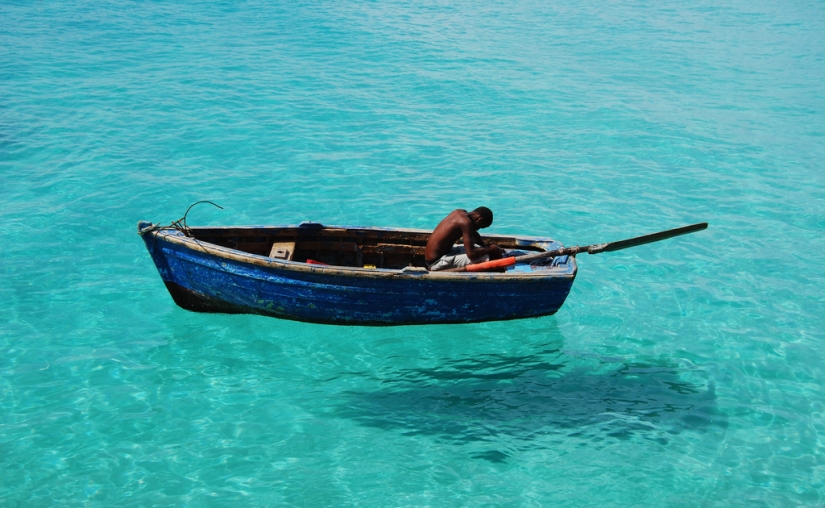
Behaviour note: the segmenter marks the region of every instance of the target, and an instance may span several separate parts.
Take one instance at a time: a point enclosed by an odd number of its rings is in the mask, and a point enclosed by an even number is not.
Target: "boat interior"
[[[190,228],[192,235],[198,240],[256,255],[298,262],[352,267],[398,269],[409,267],[425,267],[425,246],[430,233],[424,231],[341,228],[328,227],[315,223],[304,223],[299,226],[290,227]],[[495,244],[505,249],[517,249],[521,251],[543,251],[538,245],[525,245],[514,237],[481,235],[486,244]]]

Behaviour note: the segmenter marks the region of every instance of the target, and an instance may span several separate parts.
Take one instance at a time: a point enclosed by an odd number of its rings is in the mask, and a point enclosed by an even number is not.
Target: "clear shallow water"
[[[44,3],[0,5],[0,182],[5,204],[0,211],[0,499],[4,505],[470,505],[820,505],[825,502],[823,329],[825,154],[825,8],[818,2],[656,3],[549,5],[353,3]],[[353,328],[311,325],[251,316],[198,315],[175,308],[133,229],[138,219],[170,222],[197,199],[213,199],[227,209],[193,209],[190,224],[225,224],[318,222],[431,228],[452,208],[488,205],[497,213],[493,232],[550,235],[570,245],[614,240],[704,220],[712,224],[706,232],[644,248],[583,258],[569,301],[556,316],[526,321],[443,327]]]

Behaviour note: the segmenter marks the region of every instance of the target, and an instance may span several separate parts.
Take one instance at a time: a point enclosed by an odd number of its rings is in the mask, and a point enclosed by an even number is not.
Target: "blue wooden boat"
[[[564,303],[577,273],[576,257],[564,255],[511,266],[501,273],[471,273],[427,272],[424,261],[424,250],[430,231],[408,229],[326,226],[316,223],[282,226],[204,227],[162,226],[140,221],[138,230],[171,296],[180,307],[196,312],[249,313],[308,322],[351,325],[398,325],[464,323],[537,317],[555,314]],[[562,247],[560,243],[548,238],[501,236],[484,236],[486,243],[494,243],[516,255],[546,252]]]

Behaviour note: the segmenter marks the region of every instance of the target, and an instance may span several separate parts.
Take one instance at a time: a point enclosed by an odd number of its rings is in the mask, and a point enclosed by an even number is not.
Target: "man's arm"
[[[473,242],[477,245],[483,246],[484,248],[485,244],[480,234],[475,230],[472,231],[473,238]]]
[[[486,255],[491,255],[495,256],[501,252],[499,247],[496,245],[486,246],[488,247],[475,248],[474,244],[484,245],[484,244],[478,232],[472,228],[472,224],[469,220],[465,223],[463,221],[461,226],[464,244],[465,252],[472,262]]]

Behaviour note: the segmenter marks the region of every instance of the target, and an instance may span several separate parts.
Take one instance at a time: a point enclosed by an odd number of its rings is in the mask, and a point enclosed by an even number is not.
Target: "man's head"
[[[470,215],[473,215],[472,220],[476,227],[476,229],[480,229],[488,227],[492,224],[493,220],[493,213],[489,208],[485,207],[479,207],[472,211]]]

